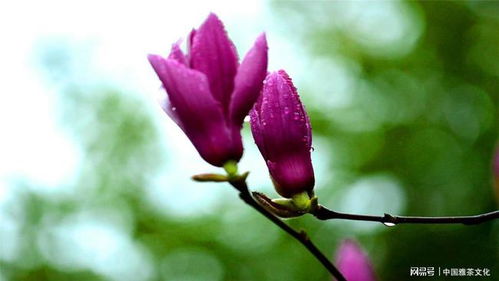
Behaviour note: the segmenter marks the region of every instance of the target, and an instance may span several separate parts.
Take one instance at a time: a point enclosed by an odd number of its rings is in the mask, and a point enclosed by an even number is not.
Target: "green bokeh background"
[[[497,209],[497,194],[494,190],[491,162],[499,131],[499,4],[493,1],[345,2],[309,1],[271,1],[266,4],[281,35],[302,50],[289,60],[301,61],[301,71],[291,71],[312,121],[318,182],[317,191],[320,202],[336,210],[348,212],[396,212],[401,215],[439,216],[477,214]],[[60,123],[79,145],[84,156],[72,188],[78,192],[72,195],[43,196],[26,187],[34,184],[28,179],[19,178],[12,182],[17,191],[15,200],[2,208],[19,224],[20,234],[15,238],[21,246],[14,257],[0,259],[0,280],[166,280],[170,281],[227,280],[331,280],[327,273],[304,248],[238,200],[236,193],[223,184],[197,184],[198,189],[226,189],[210,211],[186,215],[160,212],[149,204],[145,189],[156,176],[169,173],[162,165],[176,162],[169,155],[174,148],[161,136],[162,124],[154,120],[150,111],[153,102],[136,93],[103,82],[90,86],[81,81],[73,61],[74,48],[55,41],[36,54],[45,79],[59,86]],[[325,222],[307,216],[286,221],[296,229],[305,229],[322,250],[333,259],[338,244],[345,238],[356,238],[370,256],[379,280],[409,280],[409,268],[415,266],[489,268],[493,275],[486,280],[497,280],[499,273],[499,225],[497,221],[475,226],[449,225],[402,225],[391,228],[371,223]],[[58,231],[59,225],[75,225],[88,214],[97,225],[119,225],[120,232],[114,235],[118,254],[112,260],[104,259],[98,249],[81,257],[74,257],[72,247],[58,247],[65,238],[65,231]],[[382,26],[366,24],[366,18],[384,17],[380,10],[395,12],[399,19]],[[266,184],[250,187],[270,193],[270,180],[259,179]],[[90,243],[109,243],[96,235],[82,239]],[[253,146],[249,129],[245,123],[245,146]],[[168,196],[179,197],[192,196],[177,185],[178,191]],[[126,274],[113,267],[117,264],[131,264]],[[0,252],[9,252],[8,243],[0,241]],[[81,259],[95,260],[100,266],[88,266]],[[452,280],[459,277],[433,277],[426,280]],[[76,227],[76,234],[85,235],[85,229]],[[228,26],[230,33],[237,33],[237,26]],[[190,178],[180,178],[175,183],[189,182]],[[477,276],[458,280],[481,280]]]

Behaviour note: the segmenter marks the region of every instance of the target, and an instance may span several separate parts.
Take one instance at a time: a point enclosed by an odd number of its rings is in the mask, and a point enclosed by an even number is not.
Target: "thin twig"
[[[364,215],[352,214],[337,212],[331,210],[321,205],[311,214],[321,220],[341,219],[348,220],[368,221],[379,222],[389,226],[400,224],[459,224],[471,225],[478,224],[499,218],[499,211],[495,211],[487,213],[471,216],[460,216],[438,217],[401,216],[390,215],[386,213],[382,216]]]
[[[304,231],[297,232],[285,223],[280,219],[270,213],[256,202],[249,191],[245,179],[240,180],[230,181],[230,184],[234,187],[240,192],[239,196],[244,202],[252,207],[272,222],[290,235],[301,243],[338,281],[346,281],[345,277],[341,273],[319,249],[312,242]]]

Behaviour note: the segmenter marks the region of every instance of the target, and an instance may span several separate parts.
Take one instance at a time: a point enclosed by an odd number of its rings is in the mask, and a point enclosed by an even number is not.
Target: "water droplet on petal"
[[[176,111],[178,109],[176,107],[172,107],[171,109],[172,111]]]
[[[314,150],[314,147],[310,147],[310,152],[314,152],[315,148]]]

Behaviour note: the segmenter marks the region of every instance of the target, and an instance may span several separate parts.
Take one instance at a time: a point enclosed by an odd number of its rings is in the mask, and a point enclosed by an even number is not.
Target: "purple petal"
[[[260,115],[260,111],[262,102],[262,95],[260,95],[250,112],[249,111],[251,129],[254,140],[264,159],[267,159],[267,155],[265,146],[265,142],[263,138],[263,125],[261,121]]]
[[[348,281],[375,281],[375,275],[371,264],[366,254],[362,250],[357,243],[352,240],[346,240],[342,242],[342,243],[338,251],[336,260],[338,268]]]
[[[193,40],[196,34],[196,29],[192,29],[190,33],[189,34],[187,42],[187,59],[189,67],[191,67],[191,60],[192,48]]]
[[[230,97],[234,87],[234,78],[236,74],[238,65],[238,59],[235,47],[228,37],[222,22],[218,19],[216,15],[212,13],[208,17],[198,30],[193,35],[190,53],[190,67],[197,70],[205,74],[208,79],[212,95],[223,105],[224,112],[228,112]]]
[[[281,70],[270,74],[267,78],[264,86],[260,117],[265,128],[264,133],[267,144],[269,153],[268,157],[274,160],[288,155],[290,151],[307,153],[308,155],[311,148],[311,129],[308,117],[302,105],[297,92],[291,80],[285,71]]]
[[[267,51],[268,49],[265,34],[261,34],[257,39],[254,45],[246,55],[238,69],[235,79],[235,84],[234,91],[231,98],[230,111],[232,121],[236,124],[241,124],[260,94],[262,83],[265,78],[267,71]]]
[[[157,100],[160,106],[167,115],[184,131],[184,127],[177,113],[176,108],[173,107],[170,101],[166,92],[162,92],[160,96],[159,96]]]
[[[214,99],[210,92],[208,81],[204,74],[188,68],[174,59],[165,59],[156,55],[150,55],[148,59],[162,82],[167,92],[171,105],[171,110],[175,112],[174,118],[179,120],[181,127],[204,159],[211,164],[217,166],[222,166],[227,160],[239,160],[242,154],[242,145],[240,140],[232,128],[227,125],[220,103]]]
[[[168,59],[173,59],[180,63],[184,65],[188,65],[187,60],[187,59],[180,48],[179,43],[180,42],[177,42],[172,45],[172,46],[170,54],[169,53]]]
[[[295,154],[285,158],[279,159],[278,162],[267,161],[267,165],[271,176],[274,182],[274,186],[277,192],[284,197],[289,198],[296,194],[306,191],[312,190],[315,182],[313,171],[313,167],[309,156],[302,154]]]

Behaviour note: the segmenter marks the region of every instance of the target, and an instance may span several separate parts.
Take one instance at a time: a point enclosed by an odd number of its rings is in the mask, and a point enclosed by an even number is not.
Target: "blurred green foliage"
[[[316,147],[314,154],[322,154],[328,166],[316,176],[324,179],[316,189],[322,203],[340,211],[395,211],[402,215],[465,215],[486,212],[497,208],[492,182],[490,164],[499,129],[498,115],[499,85],[499,5],[493,1],[349,2],[304,1],[300,2],[275,1],[269,4],[285,36],[308,53],[302,59],[308,67],[298,87],[311,117]],[[9,215],[18,225],[15,239],[20,247],[15,255],[9,256],[7,244],[0,241],[0,280],[182,280],[330,280],[326,271],[299,245],[237,199],[236,193],[210,213],[196,216],[178,216],[159,212],[148,203],[145,188],[158,175],[164,162],[175,161],[163,150],[158,132],[163,129],[154,123],[143,99],[110,86],[83,87],[82,83],[64,77],[74,70],[68,62],[71,56],[59,49],[42,55],[47,72],[61,84],[62,123],[78,143],[84,156],[72,192],[54,198],[32,192],[27,181],[19,180],[16,200],[5,207]],[[474,226],[448,225],[402,225],[391,228],[368,223],[320,222],[308,216],[288,221],[293,227],[306,229],[314,241],[332,258],[340,239],[353,237],[359,240],[371,257],[380,280],[407,280],[410,266],[490,268],[495,279],[499,273],[499,224],[495,222]],[[90,250],[86,252],[71,248],[73,237],[87,242]],[[110,240],[102,240],[98,234],[109,234]]]

